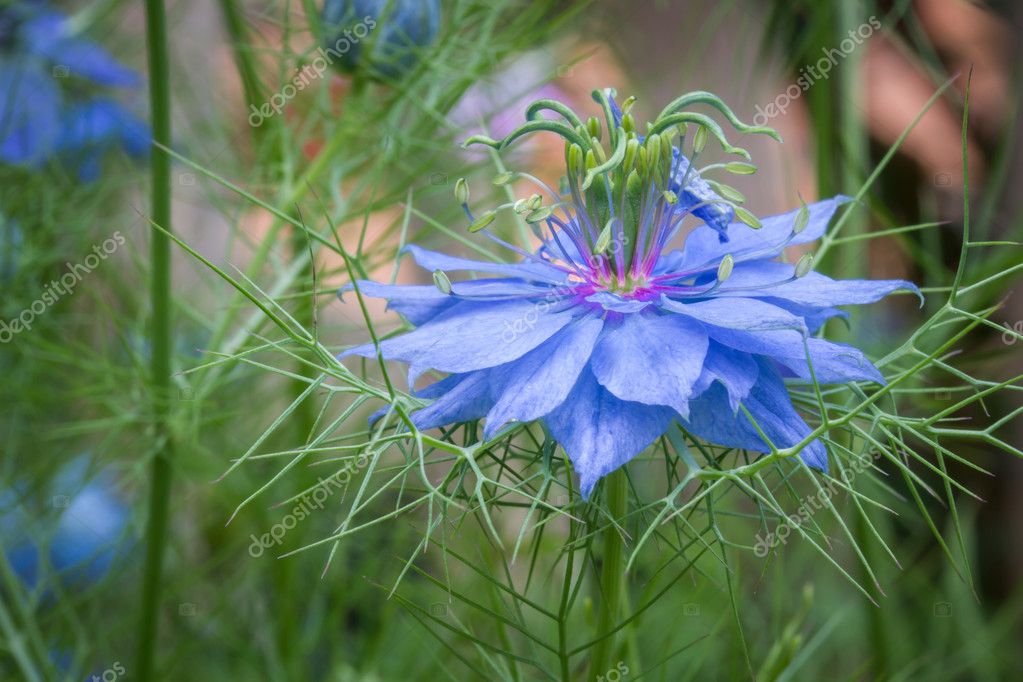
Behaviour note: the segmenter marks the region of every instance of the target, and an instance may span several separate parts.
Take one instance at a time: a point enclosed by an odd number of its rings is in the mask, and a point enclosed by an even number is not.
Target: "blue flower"
[[[101,96],[82,96],[81,91],[95,91],[97,87],[132,88],[141,84],[138,75],[118,62],[98,45],[76,35],[66,17],[48,9],[45,3],[28,0],[18,0],[0,7],[0,163],[35,168],[56,158],[69,162],[84,182],[98,179],[100,160],[109,149],[119,146],[132,157],[139,158],[148,154],[150,134],[146,123],[115,101]]]
[[[326,35],[324,47],[336,60],[342,71],[354,72],[361,66],[369,73],[395,79],[416,64],[420,52],[434,41],[440,25],[440,0],[325,0],[321,19]]]
[[[540,420],[565,450],[580,478],[581,492],[587,497],[600,478],[627,463],[676,422],[692,435],[716,445],[759,452],[794,446],[811,431],[792,403],[783,378],[826,384],[860,381],[884,383],[882,375],[857,348],[814,336],[828,319],[845,315],[837,306],[872,303],[897,290],[918,291],[909,281],[835,280],[810,270],[808,258],[794,265],[779,260],[786,247],[819,240],[846,197],[835,197],[760,221],[710,188],[680,150],[686,133],[677,124],[688,120],[713,131],[709,117],[678,111],[696,99],[734,117],[724,104],[704,92],[664,111],[641,142],[630,117],[614,110],[609,93],[594,93],[606,108],[612,151],[600,149],[595,120],[583,124],[569,109],[548,101],[530,108],[530,123],[501,142],[479,138],[472,140],[502,147],[528,130],[549,129],[567,137],[568,193],[564,197],[537,181],[552,203],[544,208],[539,194],[513,205],[535,228],[542,245],[532,254],[490,237],[521,254],[514,265],[469,260],[410,246],[406,250],[422,268],[435,274],[438,287],[358,283],[362,295],[381,298],[417,328],[379,343],[383,358],[409,363],[409,386],[428,370],[449,374],[416,394],[433,402],[411,415],[419,430],[486,418],[484,437],[493,439],[508,423]],[[827,453],[821,440],[812,440],[799,455],[810,466],[827,471]],[[690,213],[704,219],[685,238],[681,249],[671,247]],[[487,279],[452,280],[446,272],[488,273]],[[368,343],[341,354],[374,357],[377,349]],[[541,109],[555,109],[567,123],[534,116]],[[743,219],[722,227],[720,217],[734,214]],[[473,232],[490,220],[489,215],[473,222]],[[744,132],[766,132],[735,122]],[[699,212],[708,205],[719,205],[714,212]]]
[[[30,588],[35,588],[42,572],[41,562],[46,561],[47,567],[60,576],[65,585],[81,586],[96,582],[109,571],[115,560],[125,547],[129,517],[127,505],[117,497],[112,476],[107,471],[93,477],[87,476],[89,457],[81,456],[72,461],[58,475],[42,501],[59,513],[55,528],[40,532],[37,516],[24,507],[28,493],[16,487],[0,492],[0,534],[8,561],[19,578]]]

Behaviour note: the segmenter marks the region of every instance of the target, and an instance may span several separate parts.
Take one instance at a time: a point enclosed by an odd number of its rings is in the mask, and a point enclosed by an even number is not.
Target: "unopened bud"
[[[469,193],[467,182],[463,176],[456,181],[454,190],[456,201],[461,205],[465,205],[468,203]]]

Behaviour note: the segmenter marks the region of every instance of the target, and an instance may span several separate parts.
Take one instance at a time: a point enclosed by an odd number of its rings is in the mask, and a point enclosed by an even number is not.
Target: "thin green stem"
[[[617,636],[609,635],[618,623],[624,579],[624,541],[616,523],[624,521],[627,509],[628,481],[624,470],[619,469],[609,475],[605,480],[608,510],[610,521],[608,528],[604,531],[599,600],[600,606],[596,631],[596,636],[602,638],[594,646],[590,676],[595,678],[609,670],[613,664],[612,657]]]
[[[153,679],[159,607],[161,599],[162,567],[168,524],[173,449],[169,424],[170,416],[171,360],[173,341],[170,265],[170,240],[166,232],[154,229],[151,236],[151,359],[154,435],[155,448],[153,454],[140,618],[137,665],[137,679],[143,682]],[[171,116],[169,70],[165,7],[162,0],[146,0],[146,27],[148,60],[150,79],[150,103],[154,145],[151,158],[151,221],[165,230],[170,230],[171,212],[170,157],[157,144],[167,148],[171,143]]]

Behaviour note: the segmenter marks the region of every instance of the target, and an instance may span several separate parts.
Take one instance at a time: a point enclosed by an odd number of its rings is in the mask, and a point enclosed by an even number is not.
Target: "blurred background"
[[[596,115],[590,91],[608,86],[637,97],[637,119],[651,118],[683,91],[712,90],[745,120],[777,128],[785,144],[754,137],[747,144],[761,171],[733,182],[758,215],[771,215],[819,198],[868,189],[844,236],[885,234],[846,242],[817,267],[833,277],[911,278],[929,292],[924,310],[904,296],[854,313],[851,329],[834,331],[880,357],[898,345],[942,302],[960,257],[966,191],[973,238],[1002,244],[977,256],[969,282],[1004,273],[1023,263],[1023,162],[1019,153],[1023,2],[946,0],[535,2],[455,0],[355,4],[376,16],[376,36],[321,70],[324,23],[319,0],[175,0],[169,3],[174,167],[173,229],[192,249],[282,306],[333,351],[367,339],[366,321],[356,299],[335,295],[354,272],[380,280],[429,283],[396,254],[409,241],[475,255],[452,194],[457,177],[469,177],[475,206],[507,200],[488,180],[507,165],[556,184],[564,163],[561,141],[539,135],[500,157],[458,146],[475,131],[501,137],[522,121],[526,103],[547,96]],[[164,445],[151,417],[148,271],[147,88],[144,8],[129,0],[0,3],[0,374],[0,679],[134,679],[150,459]],[[338,407],[327,402],[289,407],[314,367],[267,345],[276,335],[261,312],[203,264],[177,247],[174,254],[175,372],[170,421],[174,473],[159,622],[157,679],[261,680],[544,679],[545,673],[498,662],[489,641],[518,651],[518,639],[442,588],[447,580],[493,609],[505,596],[475,570],[418,546],[431,519],[421,508],[400,515],[401,490],[373,502],[379,522],[337,544],[317,544],[334,533],[361,480],[357,463],[344,486],[310,498],[346,447],[358,446],[374,404],[358,402],[321,453],[276,476]],[[731,565],[728,583],[695,559],[679,580],[661,584],[661,555],[634,569],[637,595],[658,596],[634,628],[633,658],[607,679],[1016,680],[1023,674],[1023,462],[980,441],[955,448],[956,508],[928,499],[926,517],[895,475],[889,512],[871,517],[897,559],[871,539],[862,543],[877,582],[859,568],[856,549],[821,521],[839,570],[797,537],[766,559],[745,554]],[[1023,373],[1022,341],[989,327],[966,338],[946,360],[959,372],[1000,382]],[[980,288],[976,301],[1001,328],[1023,334],[1023,303],[1016,276]],[[469,524],[450,532],[487,570],[533,576],[528,552],[506,563],[483,529]],[[965,418],[982,428],[1023,405],[1012,392],[975,405]],[[331,222],[350,261],[310,239],[281,215],[295,216],[329,236]],[[937,383],[905,409],[939,411],[959,398]],[[380,332],[399,328],[399,317],[370,301],[367,313]],[[1023,450],[1023,426],[1017,418],[999,426],[999,438]],[[560,547],[557,528],[535,542],[537,555]],[[30,25],[39,12],[57,13],[63,23]],[[402,48],[386,60],[379,50],[390,39]],[[964,98],[969,83],[969,126],[963,136]],[[519,520],[502,524],[513,546]],[[253,447],[246,465],[227,470]],[[593,621],[583,604],[577,624]]]

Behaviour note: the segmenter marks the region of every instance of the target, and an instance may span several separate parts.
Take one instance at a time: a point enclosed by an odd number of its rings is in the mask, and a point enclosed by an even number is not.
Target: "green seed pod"
[[[598,145],[602,134],[602,127],[600,121],[595,117],[590,117],[587,121],[587,136],[595,140]]]

